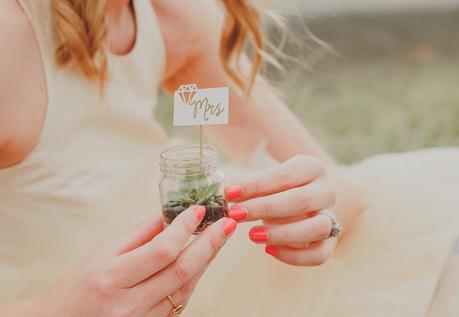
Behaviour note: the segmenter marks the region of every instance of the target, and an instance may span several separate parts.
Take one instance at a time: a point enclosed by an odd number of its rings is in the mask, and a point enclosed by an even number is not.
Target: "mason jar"
[[[195,234],[199,234],[208,226],[223,217],[227,216],[228,208],[225,190],[225,180],[223,172],[218,167],[218,151],[214,146],[208,145],[204,145],[201,150],[200,145],[173,146],[160,154],[160,169],[162,173],[159,184],[159,188],[163,219],[165,226],[169,225],[178,215],[192,205],[200,205],[206,207],[206,213],[201,223],[196,230]]]

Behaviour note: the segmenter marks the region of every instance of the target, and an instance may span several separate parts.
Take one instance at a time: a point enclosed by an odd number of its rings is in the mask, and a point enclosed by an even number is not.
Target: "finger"
[[[192,206],[177,216],[171,224],[162,232],[149,242],[141,247],[120,256],[115,259],[114,269],[115,273],[118,277],[120,287],[130,287],[142,281],[166,267],[174,261],[182,250],[200,223],[205,214],[205,208],[201,206]]]
[[[324,264],[330,257],[336,245],[336,238],[330,238],[314,245],[314,247],[303,249],[299,249],[286,246],[280,246],[266,245],[265,252],[271,255],[277,259],[287,264],[295,266],[318,266]]]
[[[185,308],[198,283],[202,276],[208,268],[207,264],[197,275],[186,284],[170,295],[175,303],[178,305],[183,305]],[[173,311],[174,307],[167,297],[152,308],[146,316],[148,317],[165,316],[169,316]]]
[[[253,198],[272,194],[280,191],[289,189],[307,184],[325,174],[325,170],[323,162],[319,159],[313,156],[299,155],[279,165],[262,172],[249,176],[234,184],[227,187],[227,196],[230,201],[241,201]]]
[[[206,229],[200,236],[184,249],[175,262],[166,268],[135,287],[139,297],[140,298],[148,296],[144,299],[154,305],[168,295],[172,293],[187,283],[206,266],[209,260],[215,256],[236,228],[236,221],[224,217]]]
[[[186,284],[176,291],[171,296],[176,305],[182,305],[185,309],[199,282],[209,266],[214,259],[216,255],[216,253],[208,262],[206,266],[194,277]],[[153,307],[148,315],[153,317],[160,316],[176,316],[173,312],[174,307],[167,297]]]
[[[320,213],[314,217],[287,224],[268,226],[261,226],[253,227],[249,232],[249,237],[253,242],[274,245],[283,245],[296,244],[304,246],[312,242],[328,239],[332,228],[332,223],[329,217]]]
[[[143,245],[153,239],[158,234],[163,231],[163,224],[161,216],[156,216],[150,219],[149,219],[144,222],[137,225],[131,229],[122,237],[117,240],[113,243],[117,255],[121,254],[126,253]]]
[[[317,181],[301,187],[294,188],[286,191],[263,197],[258,197],[232,206],[229,211],[229,217],[233,218],[239,221],[250,221],[262,219],[270,219],[290,217],[303,215],[330,207],[335,203],[335,192],[323,182]]]

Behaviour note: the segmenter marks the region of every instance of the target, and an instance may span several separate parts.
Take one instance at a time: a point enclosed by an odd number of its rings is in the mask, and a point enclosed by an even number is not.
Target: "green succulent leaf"
[[[209,204],[212,200],[218,193],[221,185],[219,182],[213,182],[209,184],[208,176],[205,172],[201,172],[194,175],[187,175],[182,180],[179,185],[179,191],[173,192],[168,193],[168,200],[186,204]],[[191,168],[187,172],[191,174]]]
[[[169,201],[175,201],[190,204],[206,204],[210,202],[212,198],[218,195],[219,190],[221,185],[219,182],[214,182],[210,185],[207,184],[203,186],[204,183],[192,182],[187,182],[180,183],[180,191],[174,192],[169,192],[168,197]]]

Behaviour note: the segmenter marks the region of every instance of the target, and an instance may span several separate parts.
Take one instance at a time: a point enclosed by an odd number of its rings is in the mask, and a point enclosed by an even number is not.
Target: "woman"
[[[226,190],[235,203],[228,216],[238,221],[264,220],[264,225],[251,228],[249,236],[254,242],[266,245],[266,251],[282,262],[299,266],[321,265],[331,256],[337,240],[329,235],[337,225],[330,207],[349,234],[336,256],[339,260],[356,254],[347,244],[362,233],[362,224],[352,227],[360,209],[359,190],[353,185],[347,172],[338,168],[281,102],[256,76],[261,61],[263,41],[259,31],[259,12],[246,1],[222,1],[227,14],[226,23],[214,2],[208,0],[192,1],[133,0],[82,1],[62,0],[46,1],[8,0],[0,4],[2,42],[0,152],[1,242],[2,301],[7,304],[0,309],[1,316],[45,315],[108,316],[166,316],[182,310],[210,261],[235,229],[235,220],[222,219],[182,250],[202,215],[202,208],[192,207],[164,231],[157,217],[123,234],[126,227],[157,211],[157,166],[153,161],[167,140],[158,125],[151,121],[151,110],[157,99],[157,87],[161,85],[172,93],[180,84],[193,82],[202,87],[232,85],[230,126],[209,128],[209,132],[228,153],[248,162],[263,141],[267,152],[281,164],[234,181]],[[322,284],[313,290],[319,294],[327,291],[329,269],[321,272],[303,269],[297,271],[285,265],[276,268],[283,283],[289,281],[288,295],[280,299],[277,294],[286,288],[275,279],[251,280],[273,271],[272,263],[247,249],[248,243],[238,243],[223,256],[210,274],[188,310],[190,314],[249,315],[302,315],[312,309],[298,300],[295,294],[310,295],[310,286],[301,282],[314,280],[309,272],[319,272]],[[255,54],[251,64],[240,54],[246,37],[254,38]],[[448,226],[441,240],[435,239],[441,251],[452,236]],[[361,169],[354,172],[370,179],[372,174]],[[428,271],[438,270],[442,263],[439,259]],[[259,306],[260,299],[276,305]],[[326,316],[325,304],[322,310],[311,310]],[[288,307],[293,299],[301,306]],[[96,241],[107,240],[94,250]],[[246,95],[251,92],[248,105]]]

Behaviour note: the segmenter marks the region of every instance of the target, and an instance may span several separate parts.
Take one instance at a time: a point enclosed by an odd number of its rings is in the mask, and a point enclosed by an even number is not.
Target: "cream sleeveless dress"
[[[136,45],[127,56],[109,55],[110,80],[107,84],[105,99],[101,100],[97,85],[89,83],[79,73],[56,68],[53,62],[53,45],[49,0],[20,0],[21,4],[32,22],[43,58],[48,94],[48,106],[46,119],[39,144],[27,159],[14,167],[0,170],[0,303],[6,303],[33,295],[48,288],[101,239],[116,235],[153,214],[159,212],[157,187],[158,175],[157,158],[160,150],[167,145],[168,139],[152,118],[165,59],[165,50],[154,11],[148,0],[134,0],[137,28]],[[341,242],[332,260],[320,268],[294,268],[278,262],[263,253],[262,248],[249,242],[247,236],[249,225],[242,225],[205,275],[185,312],[184,316],[405,316],[457,316],[458,284],[451,278],[457,278],[457,258],[452,251],[453,241],[459,233],[459,150],[438,149],[400,155],[387,155],[374,158],[347,169],[364,192],[366,209],[352,233]]]

